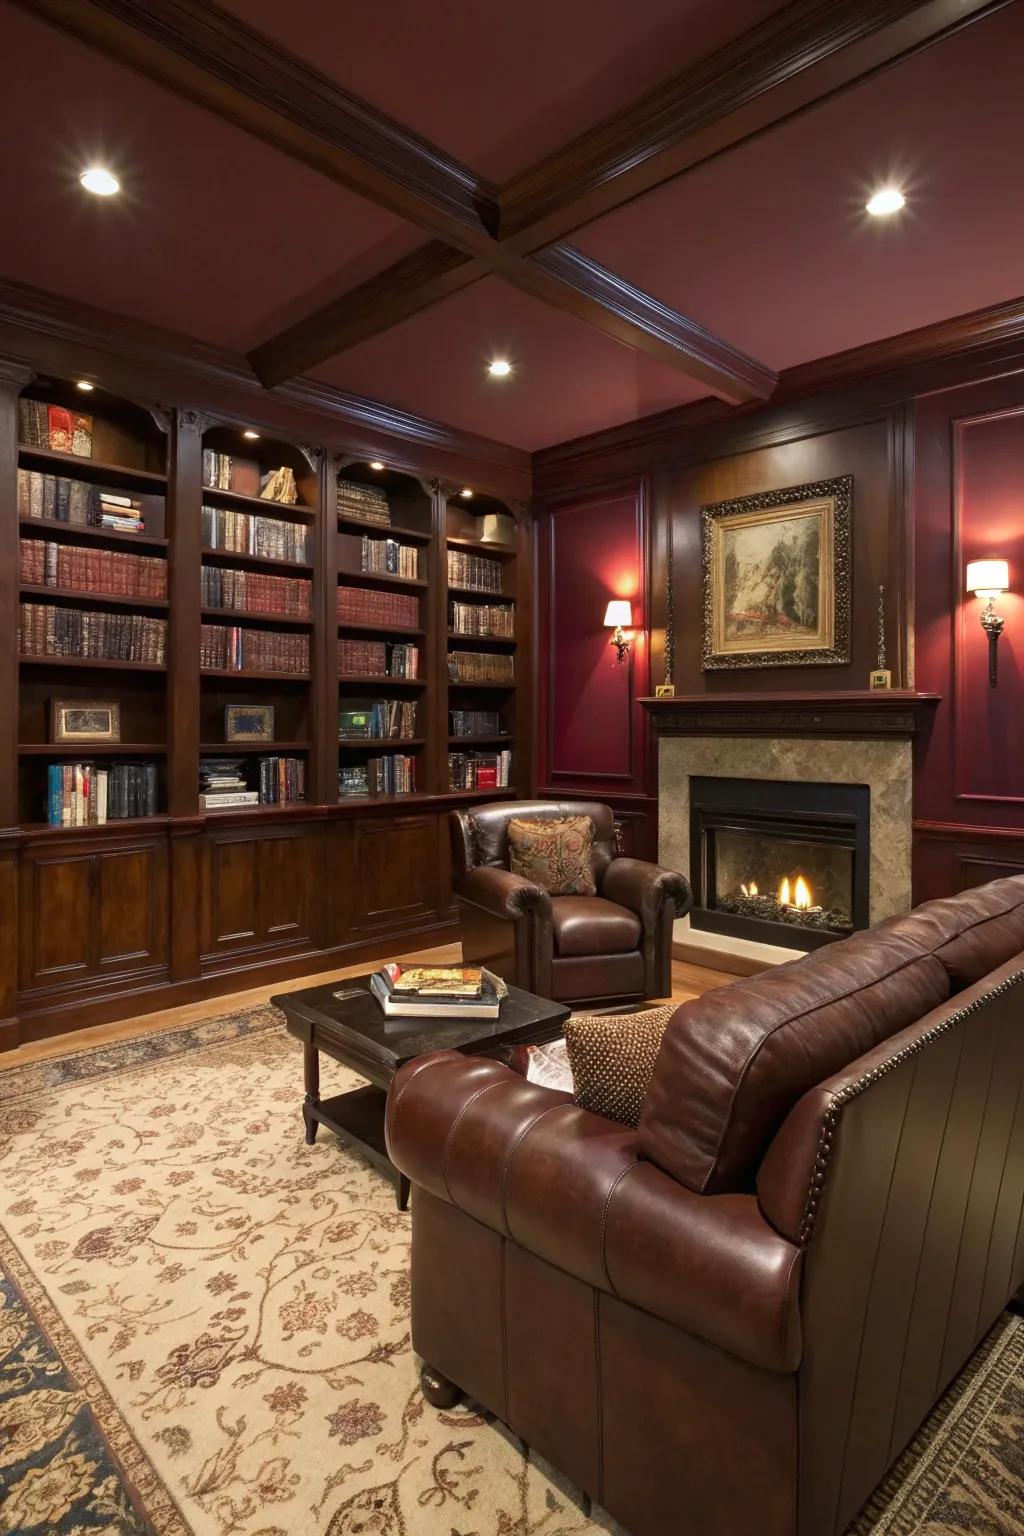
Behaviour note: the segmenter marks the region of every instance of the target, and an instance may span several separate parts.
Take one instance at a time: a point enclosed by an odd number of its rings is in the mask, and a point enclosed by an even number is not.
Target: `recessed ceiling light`
[[[82,391],[86,392],[90,392],[94,390],[94,385],[90,382],[86,380],[79,380],[77,383],[77,388]]]
[[[903,208],[906,200],[903,193],[897,187],[884,187],[875,192],[866,204],[866,210],[870,215],[878,217],[893,214]]]
[[[382,461],[371,461],[369,465],[370,469],[376,471],[383,471],[385,467]]]
[[[507,377],[512,372],[512,365],[507,359],[497,358],[491,361],[488,366],[488,372],[493,377]]]
[[[471,499],[474,493],[471,488],[466,487],[461,490],[460,494],[463,499]]]
[[[251,440],[259,440],[260,434],[253,430],[249,429],[243,432],[244,438]]]
[[[116,194],[120,189],[120,182],[111,172],[101,167],[91,167],[82,172],[79,179],[82,186],[87,190],[97,195],[106,197]]]

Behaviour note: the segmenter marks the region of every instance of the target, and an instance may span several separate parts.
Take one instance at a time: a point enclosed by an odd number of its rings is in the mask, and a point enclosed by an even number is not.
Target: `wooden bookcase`
[[[158,410],[104,391],[79,394],[72,379],[36,376],[0,360],[0,584],[4,586],[0,686],[11,724],[0,760],[0,1046],[200,996],[455,938],[447,815],[456,805],[531,793],[530,526],[524,509],[397,468],[376,469],[335,442],[318,446],[190,405]],[[82,611],[148,615],[166,623],[165,657],[159,664],[18,653],[21,602]],[[153,763],[157,787],[156,814],[69,829],[47,824],[47,767],[60,762]],[[166,565],[166,596],[139,597],[21,579],[22,539],[84,550],[145,554]],[[146,522],[142,534],[18,514],[18,468],[71,478],[133,498]],[[200,764],[210,757],[243,757],[252,766],[267,754],[300,758],[305,766],[305,799],[279,804],[200,809]],[[243,649],[252,634],[306,637],[310,663],[299,673],[203,664],[202,627],[237,630]],[[93,416],[90,457],[17,442],[20,396]],[[226,546],[204,509],[272,518],[307,534],[302,560]],[[117,703],[122,740],[90,746],[50,741],[50,705],[54,701]],[[415,762],[414,792],[340,796],[339,771],[395,752]],[[340,739],[339,716],[380,699],[416,702],[412,736]],[[511,751],[509,786],[455,791],[448,776],[450,750]],[[241,572],[309,582],[309,614],[263,611],[267,584],[240,610],[210,600],[236,600]],[[452,599],[472,605],[495,601],[515,611],[512,635],[478,637],[451,633]],[[515,677],[500,684],[449,680],[449,655],[469,651],[514,657]],[[240,744],[225,740],[225,709],[231,706],[273,705],[274,741]],[[500,569],[500,595],[448,584],[449,551],[480,554]],[[339,481],[386,494],[390,524],[377,526],[338,500]],[[339,664],[339,641],[384,644],[385,668],[379,675]],[[364,540],[392,540],[409,552],[404,573],[365,569]],[[287,505],[260,498],[260,476],[283,465],[293,470],[299,500]],[[455,709],[494,711],[498,729],[452,742]],[[342,591],[403,597],[404,612],[340,610]],[[236,471],[231,486],[207,484],[210,454],[231,456]],[[388,675],[396,645],[417,648],[415,676]]]

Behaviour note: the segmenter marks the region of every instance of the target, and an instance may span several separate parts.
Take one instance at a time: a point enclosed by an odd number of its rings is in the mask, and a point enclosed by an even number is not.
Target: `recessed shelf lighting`
[[[472,489],[467,487],[460,490],[460,496],[465,499],[471,499],[474,493]]]
[[[507,377],[512,371],[512,365],[507,359],[501,358],[496,358],[491,361],[488,366],[488,371],[491,376],[498,378]]]
[[[120,189],[120,181],[111,172],[101,167],[89,167],[80,174],[80,183],[87,190],[96,195],[105,197],[116,194]]]
[[[880,217],[886,216],[897,212],[903,208],[906,200],[904,195],[898,188],[890,186],[881,188],[871,196],[865,206],[868,213],[873,216]]]
[[[243,432],[244,438],[250,440],[257,440],[260,438],[260,434],[254,430],[248,429]]]
[[[94,389],[94,385],[90,382],[86,380],[79,380],[77,383],[77,388],[82,391],[87,392],[92,392]]]
[[[376,471],[384,471],[385,465],[380,461],[371,461],[369,465],[370,469]]]

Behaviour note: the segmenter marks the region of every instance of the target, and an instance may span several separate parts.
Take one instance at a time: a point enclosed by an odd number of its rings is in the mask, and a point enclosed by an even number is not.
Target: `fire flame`
[[[744,896],[749,897],[756,897],[760,893],[756,882],[752,881],[747,884],[741,883],[741,891]]]
[[[780,884],[777,898],[780,904],[793,907],[798,910],[807,910],[813,905],[810,887],[802,875],[798,875],[792,887],[789,877],[784,877]]]

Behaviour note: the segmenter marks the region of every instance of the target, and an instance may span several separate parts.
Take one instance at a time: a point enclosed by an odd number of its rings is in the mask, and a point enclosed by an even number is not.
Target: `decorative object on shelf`
[[[884,586],[880,585],[878,589],[879,596],[878,607],[878,637],[877,668],[869,674],[869,688],[873,690],[886,690],[892,687],[892,673],[886,667],[885,613],[884,608]]]
[[[850,654],[852,475],[748,496],[702,508],[704,587],[703,670],[848,663]]]
[[[225,707],[225,741],[230,742],[273,742],[275,727],[275,706],[234,706],[230,705]]]
[[[295,504],[298,500],[298,493],[293,470],[287,466],[282,466],[275,470],[269,471],[260,479],[260,499],[285,504]]]
[[[52,699],[50,703],[50,736],[53,743],[117,743],[121,741],[120,706],[117,702],[89,702]]]
[[[633,629],[632,605],[628,600],[613,599],[608,602],[603,621],[604,627],[614,629],[609,643],[616,649],[616,665],[621,665],[629,657],[630,647],[626,632]]]
[[[997,685],[997,655],[998,643],[1006,620],[995,611],[995,599],[1009,589],[1008,561],[1000,559],[984,559],[969,562],[966,571],[966,589],[986,602],[980,617],[980,622],[987,636],[989,660],[989,686],[994,689]]]

